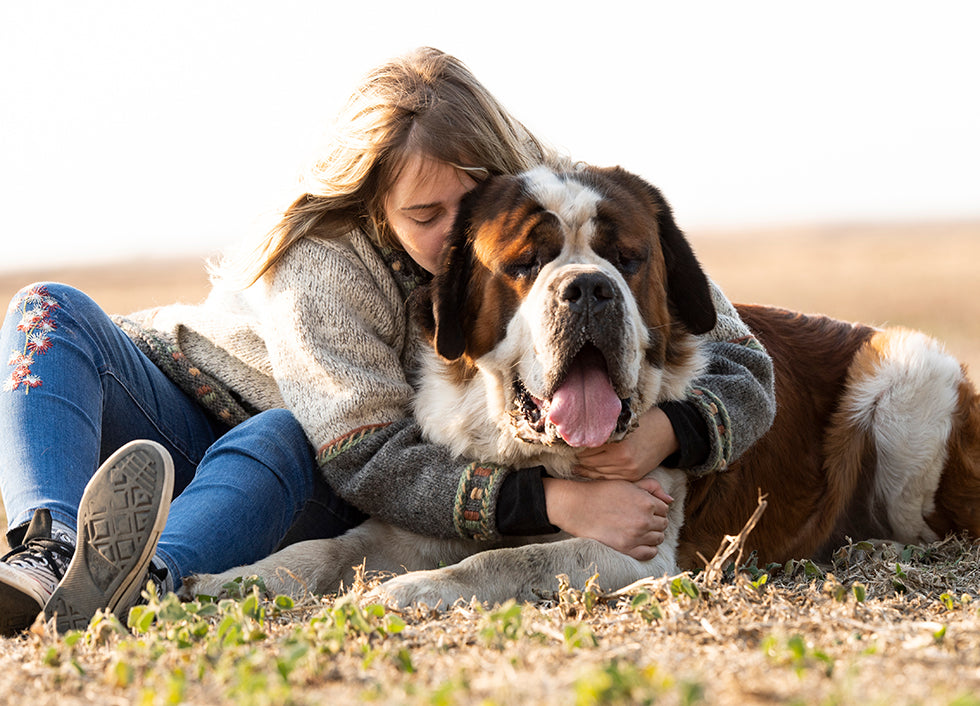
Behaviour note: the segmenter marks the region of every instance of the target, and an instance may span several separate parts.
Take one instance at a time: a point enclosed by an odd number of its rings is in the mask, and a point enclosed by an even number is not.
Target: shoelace
[[[35,537],[14,548],[0,559],[0,561],[21,569],[38,579],[51,584],[49,588],[53,591],[54,586],[61,580],[74,553],[74,547],[67,543],[51,538]]]

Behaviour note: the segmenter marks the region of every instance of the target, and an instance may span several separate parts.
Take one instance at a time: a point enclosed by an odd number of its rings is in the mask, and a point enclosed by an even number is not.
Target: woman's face
[[[443,162],[437,161],[422,155],[411,156],[391,188],[384,205],[385,216],[399,243],[415,262],[431,273],[435,273],[438,267],[440,252],[453,224],[461,198],[478,183],[464,171]]]

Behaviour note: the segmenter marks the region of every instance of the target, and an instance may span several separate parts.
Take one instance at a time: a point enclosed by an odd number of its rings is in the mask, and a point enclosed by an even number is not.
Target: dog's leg
[[[558,588],[558,575],[565,574],[573,586],[582,587],[592,575],[598,574],[598,584],[605,590],[614,590],[647,576],[668,574],[676,568],[663,549],[653,560],[641,562],[590,539],[573,538],[548,544],[535,544],[480,552],[455,565],[435,570],[411,572],[386,581],[379,586],[378,594],[381,599],[397,607],[405,607],[412,604],[425,604],[433,608],[447,608],[459,600],[468,601],[474,599],[492,605],[514,598],[520,601],[535,601]]]
[[[534,601],[558,588],[557,575],[565,574],[573,586],[581,587],[593,575],[598,574],[598,584],[604,590],[616,590],[645,577],[675,573],[678,537],[683,520],[683,505],[686,492],[686,482],[679,472],[658,471],[655,475],[675,501],[668,511],[668,527],[655,559],[642,562],[620,553],[595,540],[579,538],[484,551],[469,557],[455,565],[434,570],[412,572],[386,581],[378,589],[381,599],[399,607],[421,602],[433,608],[447,608],[458,600],[469,601],[475,597],[478,601],[490,604],[501,603],[511,598],[521,601]]]
[[[374,520],[369,520],[339,537],[304,541],[289,546],[251,565],[237,567],[218,574],[198,574],[184,578],[178,595],[186,600],[198,595],[220,596],[225,592],[222,586],[240,577],[259,576],[263,581],[270,595],[284,594],[299,599],[311,593],[317,594],[335,592],[343,585],[350,586],[353,582],[356,568],[363,564],[367,572],[398,573],[437,566],[441,563],[454,562],[474,551],[470,542],[425,538]]]

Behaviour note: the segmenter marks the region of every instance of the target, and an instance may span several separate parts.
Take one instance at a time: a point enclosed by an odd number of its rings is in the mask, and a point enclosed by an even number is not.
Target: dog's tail
[[[825,445],[828,478],[839,475],[857,479],[859,494],[864,497],[863,518],[849,518],[870,536],[889,536],[906,543],[928,542],[939,538],[937,495],[950,455],[950,441],[961,399],[961,385],[966,381],[959,363],[944,351],[938,342],[919,332],[895,328],[878,331],[856,352],[850,367],[840,405],[833,418]],[[867,524],[882,523],[878,528]]]

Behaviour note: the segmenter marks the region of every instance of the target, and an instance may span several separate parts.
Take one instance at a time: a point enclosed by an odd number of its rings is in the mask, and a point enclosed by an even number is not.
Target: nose
[[[572,312],[579,313],[591,312],[599,314],[616,295],[615,287],[608,277],[600,273],[583,273],[576,276],[566,283],[561,292],[561,297]]]

